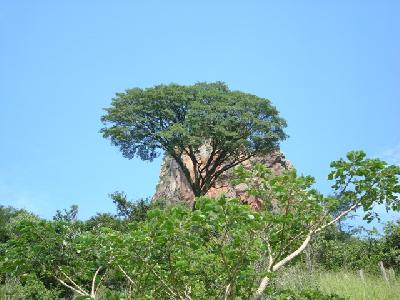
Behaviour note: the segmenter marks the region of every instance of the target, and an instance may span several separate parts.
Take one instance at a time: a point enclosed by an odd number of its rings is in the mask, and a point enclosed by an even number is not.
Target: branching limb
[[[101,283],[103,280],[106,274],[106,271],[101,277],[98,284],[97,285],[96,289],[95,290],[95,294],[97,294],[97,291],[101,284]]]
[[[155,275],[168,291],[171,297],[172,295],[173,297],[178,299],[181,298],[176,292],[175,294],[175,291],[170,288],[170,287],[154,269],[151,270],[154,275]]]
[[[310,232],[299,248],[286,257],[273,266],[272,266],[271,270],[274,272],[278,270],[302,252],[308,244],[311,239],[312,233]],[[252,300],[257,300],[261,299],[262,296],[269,283],[270,279],[268,276],[264,276],[266,277],[263,277],[258,288],[254,294]]]
[[[268,271],[270,271],[273,265],[274,260],[273,258],[272,247],[271,247],[269,242],[267,240],[268,256],[269,258]]]
[[[79,290],[81,295],[89,295],[89,293],[87,292],[81,287],[73,281],[71,277],[69,277],[66,273],[62,271],[61,267],[58,267],[58,268],[64,277],[68,279],[77,290]],[[61,282],[58,278],[57,279]],[[63,283],[64,285],[66,284],[64,283]]]
[[[307,235],[300,247],[280,261],[272,266],[271,271],[275,272],[292,260],[296,257],[303,252],[309,243],[313,235],[321,231],[327,227],[335,223],[352,211],[359,207],[359,201],[351,206],[346,210],[342,212],[332,220],[316,229],[310,231]],[[267,287],[270,280],[268,276],[265,276],[261,281],[259,287],[253,296],[253,300],[261,299],[262,295]],[[268,257],[271,263],[271,256]],[[268,245],[267,243],[268,250],[271,255]]]
[[[186,287],[184,294],[184,297],[181,297],[182,300],[192,300],[191,295],[190,297],[191,291],[191,286],[187,287]]]
[[[90,294],[92,298],[95,298],[95,293],[97,289],[95,288],[96,278],[99,272],[102,268],[100,265],[96,271],[93,277],[92,282],[91,290],[91,294]]]
[[[59,281],[61,284],[70,289],[76,293],[83,296],[89,296],[89,294],[85,292],[83,292],[71,286],[62,280],[56,277],[57,281]]]
[[[306,237],[305,239],[299,248],[283,259],[277,263],[272,267],[272,271],[276,271],[278,270],[290,261],[296,257],[303,252],[306,247],[310,241],[313,233],[311,231]]]
[[[224,300],[227,300],[231,292],[231,285],[230,283],[226,286],[225,291],[225,293]]]
[[[268,285],[270,280],[268,276],[264,276],[266,277],[263,277],[257,290],[254,295],[253,294],[252,300],[259,300],[261,299],[264,292]]]
[[[356,203],[349,207],[350,208],[342,212],[332,220],[326,224],[323,225],[315,230],[314,229],[314,233],[317,233],[321,231],[327,227],[335,223],[352,211],[359,207],[359,202]]]
[[[133,285],[135,284],[131,277],[130,277],[120,265],[118,265],[118,267],[120,270],[132,285]]]

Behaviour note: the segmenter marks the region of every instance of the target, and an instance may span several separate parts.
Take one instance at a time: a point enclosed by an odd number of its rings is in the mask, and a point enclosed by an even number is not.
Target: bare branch
[[[320,227],[313,231],[315,233],[319,232],[329,226],[335,223],[342,218],[352,211],[356,209],[359,205],[359,202],[357,202],[348,209],[347,210],[342,212],[336,217],[332,220],[326,224]]]
[[[284,246],[280,252],[280,254],[284,253],[292,244],[294,241],[298,240],[298,238],[306,233],[305,231],[302,231],[295,236],[291,238],[287,241],[285,246]],[[277,257],[279,257],[278,255]]]
[[[274,261],[273,258],[272,253],[272,249],[269,242],[267,240],[267,245],[268,251],[269,261],[268,270],[269,272],[272,266]]]
[[[311,239],[312,235],[319,232],[328,226],[332,225],[339,220],[358,207],[360,203],[356,203],[346,210],[341,213],[331,221],[315,230],[310,231],[303,242],[297,250],[296,250],[273,266],[272,267],[272,271],[274,272],[278,270],[300,254],[301,254],[309,243]],[[269,282],[269,277],[265,276],[261,281],[259,287],[255,293],[253,297],[254,300],[260,299]],[[270,247],[267,243],[268,250],[270,253]],[[271,262],[271,254],[269,257],[270,264]]]
[[[260,300],[264,292],[268,285],[270,280],[268,276],[263,277],[258,288],[254,295],[253,294],[252,300]]]
[[[101,283],[103,280],[107,272],[105,272],[101,277],[98,284],[97,285],[96,289],[95,290],[95,294],[97,294],[97,291],[101,284]]]
[[[227,300],[231,292],[231,283],[230,283],[226,286],[225,291],[225,295],[224,300]]]
[[[185,299],[189,300],[192,300],[191,296],[190,298],[191,290],[191,286],[187,287],[186,287],[184,294],[184,297],[181,297],[182,300],[187,300]]]
[[[56,277],[57,280],[63,285],[70,289],[76,293],[80,295],[89,296],[89,294],[88,293],[83,291],[83,292],[67,284],[67,283],[60,279]]]
[[[293,259],[297,256],[303,251],[310,241],[311,240],[312,232],[310,232],[305,239],[300,247],[289,255],[280,261],[272,267],[272,271],[274,272],[278,270],[287,263]],[[252,300],[260,300],[264,292],[267,287],[270,280],[268,276],[264,276],[266,277],[263,277],[257,290],[254,294]]]
[[[89,295],[89,293],[87,292],[81,287],[73,281],[71,277],[69,277],[66,273],[62,271],[61,267],[58,267],[58,268],[62,274],[63,275],[79,290],[80,290],[82,294],[87,295]]]
[[[93,298],[95,297],[95,293],[96,289],[95,288],[95,284],[96,278],[99,272],[102,268],[101,266],[99,267],[98,268],[95,273],[92,280],[91,293],[91,297]]]
[[[133,280],[131,278],[119,264],[118,267],[120,270],[128,280],[130,283],[134,285],[135,284]]]
[[[155,269],[151,269],[151,270],[153,273],[159,280],[167,289],[170,293],[170,295],[172,295],[176,298],[181,298],[176,292],[171,289],[167,283],[163,280],[161,276],[157,274],[158,273],[153,270]]]
[[[276,264],[272,267],[272,271],[276,271],[278,270],[287,263],[293,259],[301,253],[306,247],[310,241],[312,236],[313,232],[310,232],[305,239],[299,248],[283,259]]]

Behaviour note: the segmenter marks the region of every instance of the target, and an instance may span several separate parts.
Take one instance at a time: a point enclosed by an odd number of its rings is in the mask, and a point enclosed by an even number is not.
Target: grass
[[[291,268],[280,275],[275,281],[276,287],[284,289],[305,289],[309,288],[318,289],[326,294],[334,293],[347,299],[362,300],[400,300],[400,280],[396,279],[393,271],[388,272],[389,282],[388,284],[382,276],[367,274],[364,275],[364,281],[357,272],[345,271],[338,272],[326,271],[315,271],[311,273],[297,268]]]
[[[277,277],[274,281],[274,285],[279,289],[289,289],[302,290],[310,288],[319,290],[327,294],[333,293],[338,295],[347,299],[356,300],[400,300],[400,280],[396,279],[393,271],[388,272],[389,284],[384,280],[382,276],[365,274],[363,280],[357,272],[345,271],[338,272],[317,270],[311,273],[300,267],[293,267],[286,270]],[[19,282],[9,281],[6,285],[0,286],[0,299],[19,299],[10,296],[6,297],[6,290],[19,290],[20,286]]]
[[[319,273],[316,279],[320,287],[321,291],[329,293],[335,293],[343,297],[360,300],[400,300],[400,281],[392,277],[388,283],[380,276],[366,275],[364,280],[357,274],[349,272],[342,272],[338,273],[328,272],[326,273]]]

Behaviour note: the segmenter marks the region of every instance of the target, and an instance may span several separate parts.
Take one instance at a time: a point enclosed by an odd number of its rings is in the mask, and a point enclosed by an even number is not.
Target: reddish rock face
[[[172,204],[184,202],[190,204],[195,198],[188,181],[184,175],[181,169],[174,159],[169,156],[165,156],[161,167],[160,178],[152,201],[161,200],[165,200],[167,204]],[[230,169],[219,177],[215,185],[207,192],[206,196],[213,197],[217,197],[224,194],[229,198],[239,198],[244,202],[250,204],[255,211],[260,207],[261,201],[253,197],[249,197],[246,193],[247,185],[243,183],[235,186],[230,183],[233,173],[233,169]],[[276,176],[286,169],[293,169],[292,165],[281,152],[277,151],[266,156],[262,156],[252,158],[242,163],[244,168],[249,169],[255,163],[260,163],[265,165],[272,169],[272,171]],[[208,158],[208,152],[206,147],[202,147],[200,154],[200,160],[206,162]],[[184,163],[191,169],[192,165],[191,160],[187,157],[183,157]]]

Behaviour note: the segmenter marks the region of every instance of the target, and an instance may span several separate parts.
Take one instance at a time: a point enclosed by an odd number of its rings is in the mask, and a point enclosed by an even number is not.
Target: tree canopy
[[[231,91],[225,83],[216,82],[214,83],[197,83],[191,86],[186,86],[174,84],[160,85],[145,89],[137,88],[129,89],[122,93],[117,93],[109,108],[105,108],[106,113],[101,119],[104,125],[101,131],[104,137],[110,139],[112,144],[119,147],[124,157],[131,158],[138,157],[142,159],[151,161],[164,152],[173,157],[178,163],[189,182],[195,196],[205,195],[221,174],[227,170],[256,155],[269,153],[279,148],[279,142],[287,137],[284,131],[286,123],[268,99],[258,97],[254,95],[238,91]],[[200,148],[203,144],[210,148],[209,155],[205,162],[199,159]],[[183,159],[185,155],[190,158],[192,166],[186,166]]]

